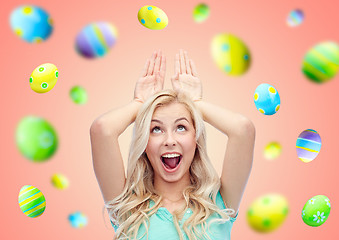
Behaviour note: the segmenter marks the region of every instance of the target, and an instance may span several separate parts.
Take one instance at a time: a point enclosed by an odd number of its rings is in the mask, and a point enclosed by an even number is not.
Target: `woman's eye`
[[[154,133],[160,132],[160,128],[158,127],[154,127],[151,132],[156,132]]]
[[[185,131],[186,129],[186,127],[182,125],[180,125],[177,127],[179,131]]]

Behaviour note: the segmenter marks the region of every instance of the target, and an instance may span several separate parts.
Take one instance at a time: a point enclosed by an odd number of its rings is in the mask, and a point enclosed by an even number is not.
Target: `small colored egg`
[[[147,5],[142,7],[141,7],[138,12],[138,19],[141,24],[142,25],[147,28],[154,30],[160,30],[165,28],[168,24],[168,18],[165,12],[161,9],[155,6]]]
[[[291,11],[288,16],[287,19],[287,24],[292,27],[298,26],[299,25],[303,22],[304,18],[304,14],[302,10],[298,9],[294,9],[296,10]]]
[[[331,207],[330,201],[329,198],[323,195],[317,195],[308,200],[304,206],[301,214],[303,222],[306,224],[313,227],[317,227],[321,225],[326,222],[330,213]]]
[[[263,83],[258,86],[255,91],[254,96],[254,102],[257,109],[262,113],[266,115],[272,115],[276,113],[280,108],[280,97],[278,91],[272,85],[265,83]]]
[[[246,46],[240,39],[235,36],[228,34],[217,34],[213,39],[211,45],[211,50],[213,58],[218,67],[224,72],[229,75],[238,76],[244,74],[248,69],[250,65],[251,59],[249,50]]]
[[[29,185],[25,185],[20,189],[18,200],[20,208],[25,215],[29,217],[33,218],[41,216],[44,212],[46,207],[46,203],[45,198],[41,191],[37,188]]]
[[[204,22],[209,16],[210,12],[209,6],[203,3],[196,5],[193,11],[193,19],[198,23]]]
[[[258,232],[264,233],[271,232],[275,230],[280,227],[285,220],[288,214],[289,210],[287,199],[283,196],[279,194],[266,194],[256,199],[250,206],[247,213],[247,219],[248,223],[252,229]]]
[[[323,42],[313,47],[308,51],[303,60],[302,67],[302,71],[307,78],[311,81],[320,84],[327,82],[336,76],[339,66],[339,47],[337,43],[328,41],[327,42]]]
[[[269,142],[265,147],[264,151],[264,155],[266,159],[271,160],[278,158],[281,154],[282,150],[280,143],[276,142]]]
[[[53,30],[53,22],[51,18],[47,12],[43,9],[38,6],[27,5],[21,6],[15,9],[11,14],[10,19],[10,23],[11,27],[15,34],[24,40],[31,43],[38,43],[43,41],[47,39],[51,34]]]
[[[51,178],[51,182],[54,187],[60,190],[63,190],[68,188],[69,186],[69,181],[67,177],[61,174],[53,174]]]
[[[53,127],[50,123],[43,119],[39,117],[31,116],[27,116],[20,121],[16,130],[16,140],[17,146],[19,150],[23,156],[35,162],[43,162],[49,159],[53,156],[57,149],[58,145],[58,138],[56,133]]]
[[[81,228],[85,227],[88,223],[88,219],[87,219],[86,215],[81,212],[77,211],[69,215],[68,219],[72,227],[77,228]]]
[[[317,131],[316,131],[312,129],[307,129],[302,132],[298,137],[296,143],[297,154],[300,160],[306,163],[312,161],[316,158],[320,151],[321,147],[321,140],[320,136]]]
[[[74,103],[79,104],[84,104],[86,103],[88,98],[86,90],[83,87],[79,86],[74,86],[70,91],[70,96]]]
[[[42,64],[36,68],[35,68],[30,77],[30,85],[32,90],[38,93],[44,93],[49,91],[53,89],[57,81],[58,77],[58,71],[57,67],[53,64],[49,63],[44,63],[46,64]]]
[[[78,53],[82,56],[86,58],[93,58],[102,57],[106,55],[109,51],[115,44],[118,36],[118,32],[116,28],[112,24],[105,22],[99,22],[93,23],[88,25],[83,28],[77,36],[75,46]]]

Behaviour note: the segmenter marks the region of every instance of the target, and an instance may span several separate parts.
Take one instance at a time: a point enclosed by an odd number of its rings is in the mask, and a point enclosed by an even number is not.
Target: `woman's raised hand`
[[[198,78],[196,68],[193,60],[188,58],[187,52],[180,49],[179,54],[176,54],[175,63],[175,75],[171,78],[173,89],[178,92],[184,92],[190,95],[193,101],[197,101],[202,99],[202,85],[200,79]]]
[[[157,92],[163,89],[166,67],[166,61],[165,56],[162,56],[161,50],[154,52],[151,58],[147,60],[141,75],[139,79],[137,80],[134,93],[134,100],[138,101],[143,103],[148,98]]]

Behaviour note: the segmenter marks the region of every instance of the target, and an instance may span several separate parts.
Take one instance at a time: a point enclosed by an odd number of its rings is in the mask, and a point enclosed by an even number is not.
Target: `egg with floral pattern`
[[[323,195],[316,195],[308,200],[304,206],[301,214],[303,222],[306,224],[313,227],[317,227],[320,226],[325,223],[329,216],[331,208],[331,204],[329,198]]]

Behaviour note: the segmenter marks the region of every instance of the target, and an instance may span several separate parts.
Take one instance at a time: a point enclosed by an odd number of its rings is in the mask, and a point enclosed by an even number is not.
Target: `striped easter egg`
[[[93,23],[88,25],[83,28],[81,32],[77,35],[76,40],[76,49],[78,53],[84,57],[89,58],[93,58],[102,57],[107,54],[110,48],[115,44],[117,37],[117,30],[112,24],[105,22],[99,22]]]
[[[296,143],[297,154],[300,160],[307,163],[315,159],[319,153],[319,152],[321,148],[321,140],[320,136],[317,131],[310,129],[306,129],[308,130],[303,131],[299,136]]]
[[[25,185],[20,189],[18,200],[20,208],[23,212],[23,213],[29,217],[34,218],[39,216],[42,215],[46,207],[46,203],[44,195],[42,194],[40,190],[33,186],[29,185]]]
[[[321,84],[328,81],[333,78],[334,78],[338,71],[339,67],[339,47],[335,42],[326,41],[328,42],[323,42],[310,49],[304,58],[302,65],[302,70],[305,76],[310,80],[316,83]]]

